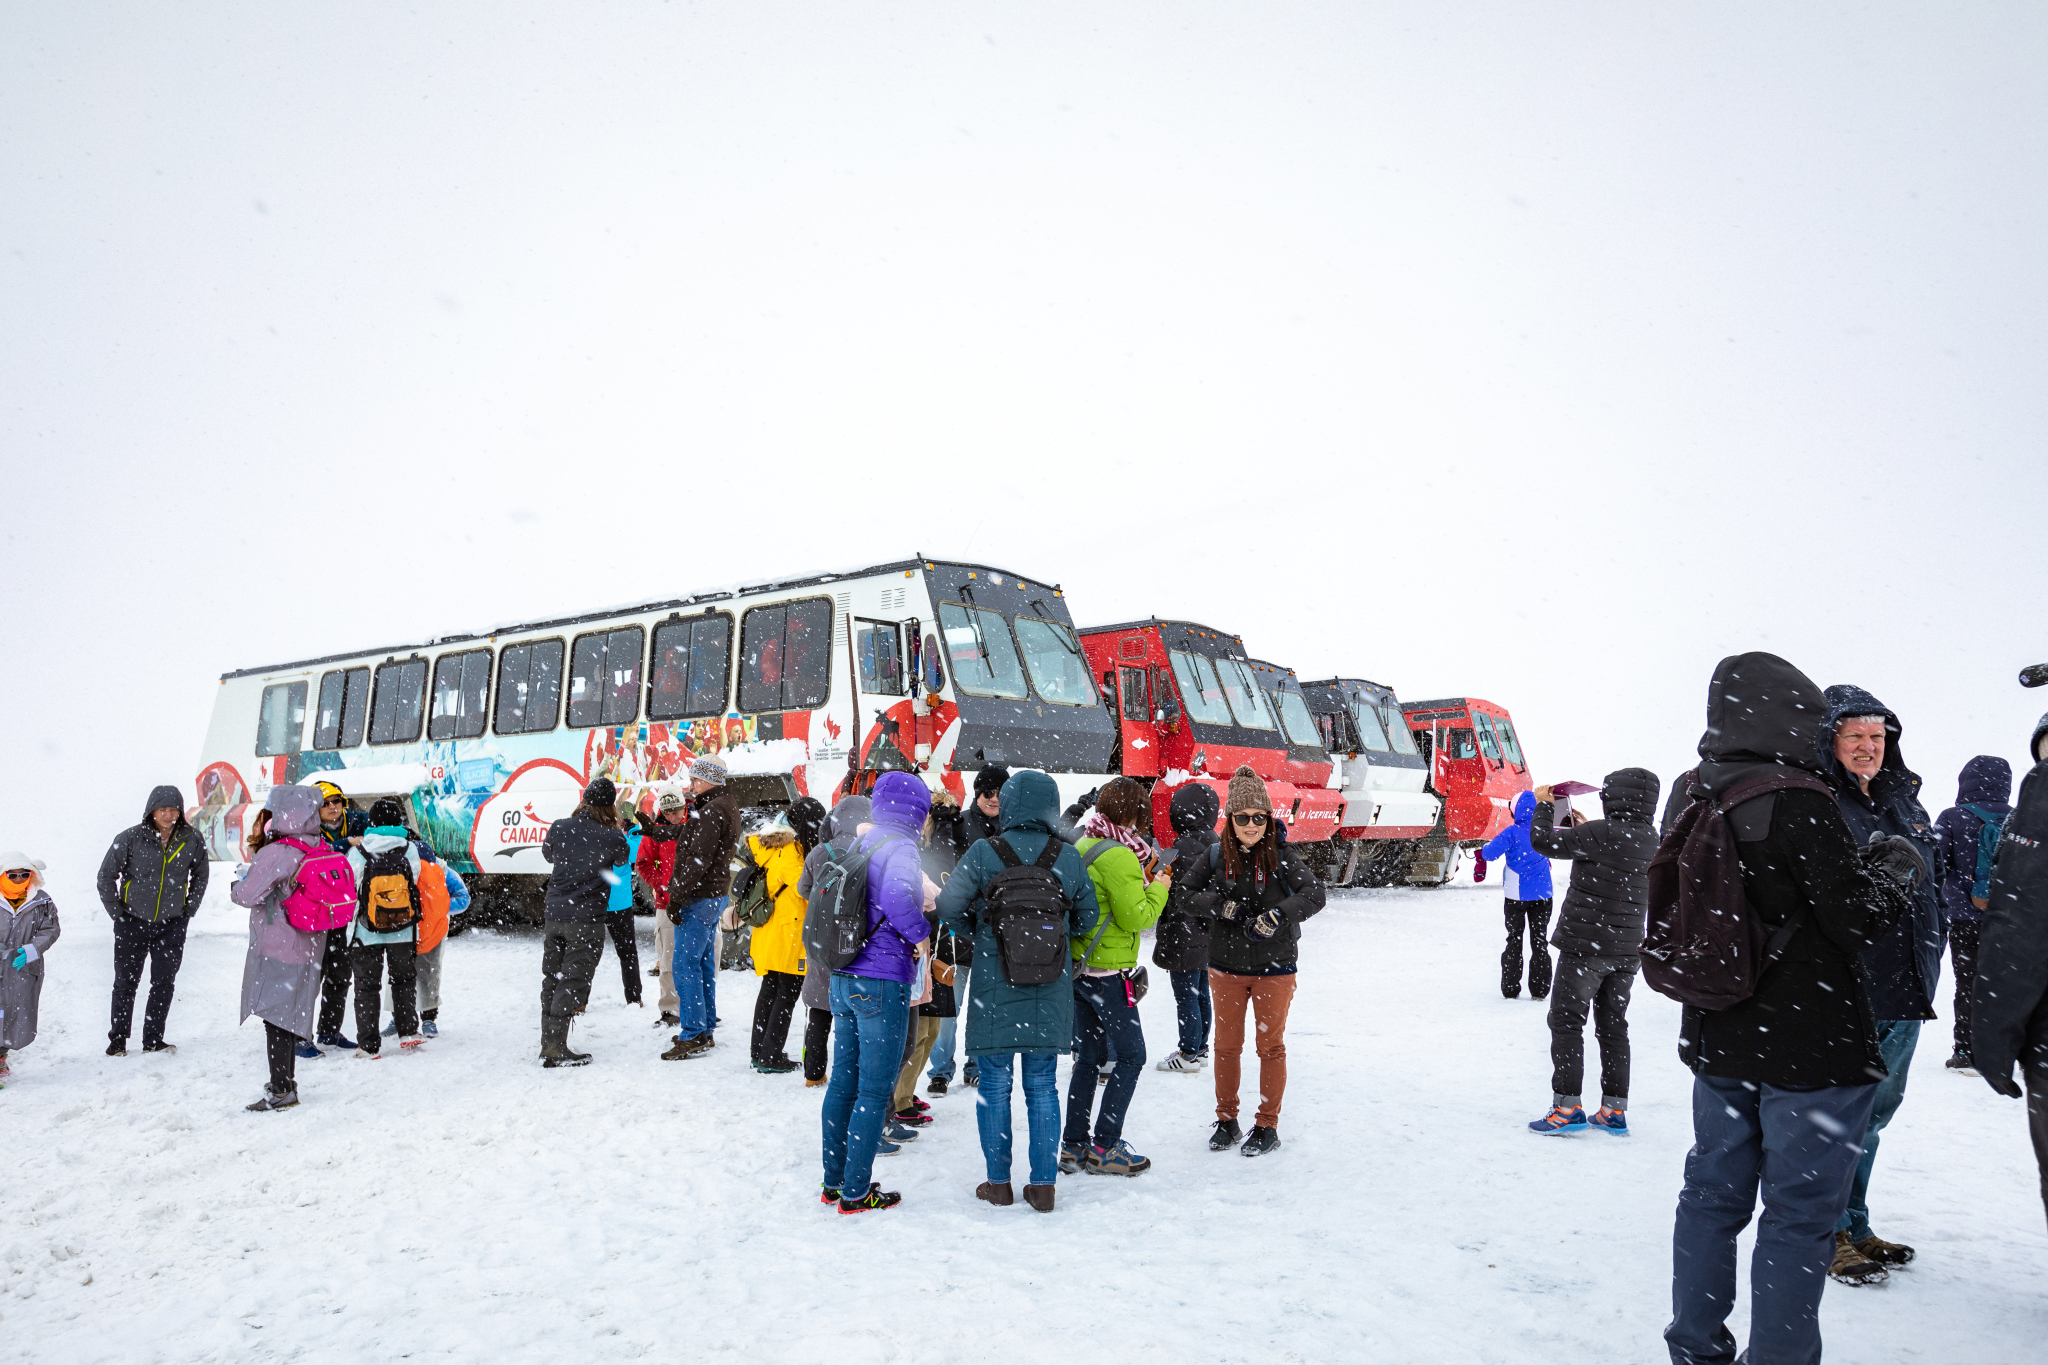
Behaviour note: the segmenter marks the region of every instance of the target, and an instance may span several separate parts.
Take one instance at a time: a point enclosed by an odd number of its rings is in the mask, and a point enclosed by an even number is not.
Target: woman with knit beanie
[[[1225,834],[1206,857],[1184,873],[1190,911],[1210,920],[1209,958],[1215,1034],[1213,1055],[1218,1114],[1209,1146],[1218,1152],[1237,1145],[1247,1157],[1266,1154],[1281,1146],[1276,1126],[1286,1083],[1285,1023],[1295,990],[1300,923],[1323,908],[1325,895],[1320,881],[1285,843],[1265,785],[1252,768],[1241,765],[1230,779],[1223,807],[1228,822]],[[1256,1021],[1260,1098],[1250,1135],[1244,1136],[1238,1124],[1240,1067],[1248,1008]]]

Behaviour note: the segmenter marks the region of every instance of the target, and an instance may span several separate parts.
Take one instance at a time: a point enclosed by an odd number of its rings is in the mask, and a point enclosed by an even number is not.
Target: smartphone
[[[1177,848],[1165,847],[1155,845],[1155,859],[1157,864],[1162,867],[1170,867],[1177,857]]]

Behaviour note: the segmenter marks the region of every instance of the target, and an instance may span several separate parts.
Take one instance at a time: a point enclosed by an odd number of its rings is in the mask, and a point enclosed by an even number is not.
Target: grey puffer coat
[[[126,913],[153,923],[194,915],[203,900],[211,865],[204,839],[180,816],[167,838],[160,836],[150,818],[152,811],[165,807],[183,808],[182,795],[177,787],[166,785],[152,789],[140,823],[123,830],[113,841],[98,873],[97,888],[102,904],[111,917]]]
[[[36,1038],[39,998],[44,978],[44,955],[61,935],[57,906],[41,886],[36,887],[17,910],[0,897],[0,1052],[29,1046]],[[17,951],[25,946],[35,948],[34,960],[17,969],[11,964]]]
[[[1571,878],[1551,943],[1565,954],[1596,957],[1633,957],[1639,954],[1645,933],[1648,895],[1647,869],[1661,842],[1654,821],[1660,784],[1656,774],[1641,768],[1625,768],[1606,775],[1601,792],[1605,818],[1573,828],[1555,829],[1553,805],[1539,801],[1532,822],[1529,841],[1536,852],[1551,859],[1573,859]]]
[[[839,848],[845,848],[872,819],[872,804],[867,796],[853,795],[842,798],[826,816],[823,839],[807,855],[797,889],[800,895],[808,898],[813,880],[828,859],[827,844],[836,842]],[[809,960],[802,989],[802,1002],[806,1008],[829,1010],[830,970],[819,963],[813,971]]]
[[[232,901],[250,910],[249,940],[242,989],[240,1023],[254,1015],[301,1038],[312,1038],[328,933],[300,931],[288,922],[282,906],[306,855],[300,850],[276,841],[263,847],[230,892]],[[265,804],[272,813],[270,831],[273,837],[295,837],[318,845],[320,793],[312,787],[282,786],[273,788]]]

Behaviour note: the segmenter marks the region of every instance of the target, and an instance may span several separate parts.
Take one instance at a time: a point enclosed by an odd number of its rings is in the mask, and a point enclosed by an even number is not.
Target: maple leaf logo
[[[823,720],[824,727],[829,738],[836,741],[844,731],[828,714]]]

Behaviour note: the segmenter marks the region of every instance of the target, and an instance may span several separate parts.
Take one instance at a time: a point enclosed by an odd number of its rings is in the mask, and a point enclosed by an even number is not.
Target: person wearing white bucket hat
[[[10,1074],[9,1052],[30,1045],[36,1037],[39,999],[44,977],[43,957],[62,934],[56,905],[43,887],[44,864],[24,853],[12,851],[0,853],[0,1079]]]

